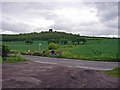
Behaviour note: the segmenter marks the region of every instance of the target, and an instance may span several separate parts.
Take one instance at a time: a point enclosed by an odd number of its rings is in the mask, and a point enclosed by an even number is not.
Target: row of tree
[[[5,41],[13,41],[11,42],[18,41],[23,41],[27,44],[30,45],[28,44],[32,44],[34,40],[43,40],[48,42],[49,43],[53,43],[60,44],[64,45],[68,43],[68,41],[72,41],[72,43],[77,43],[78,44],[83,43],[83,45],[86,41],[86,38],[84,37],[82,37],[79,35],[69,33],[61,32],[42,32],[40,33],[33,33],[23,34],[13,35],[9,35],[3,34],[2,36],[2,40]]]
[[[86,38],[76,37],[78,38],[76,38],[73,40],[72,41],[73,43],[77,42],[79,45],[80,43],[85,44],[87,42]]]
[[[24,42],[28,45],[32,44],[33,42],[33,40],[25,40]]]
[[[61,44],[64,45],[68,43],[68,39],[64,38],[59,38],[61,39],[50,39],[48,40],[48,44],[51,43]]]
[[[59,40],[62,38],[67,39],[69,41],[73,40],[77,37],[80,37],[80,35],[73,34],[69,33],[61,32],[42,32],[40,33],[33,33],[23,34],[13,35],[9,35],[3,34],[2,36],[2,40],[5,41],[18,41],[33,40],[42,40],[47,41],[52,39]]]
[[[49,38],[48,43],[53,43],[60,44],[64,45],[67,44],[69,40],[65,38],[60,38],[59,40],[57,39],[50,39]],[[77,38],[72,39],[72,43],[75,44],[75,43],[80,44],[80,43],[85,44],[87,42],[86,38],[79,37],[75,37]]]
[[[60,38],[60,40],[56,39],[50,39],[48,40],[48,44],[52,43],[59,44],[63,45],[68,44],[68,40],[64,38]],[[86,41],[87,42],[86,38],[76,37],[78,38],[73,39],[72,42],[73,44],[77,43],[78,44],[82,43],[83,45]],[[33,40],[26,40],[24,41],[27,45],[31,45],[33,42]]]

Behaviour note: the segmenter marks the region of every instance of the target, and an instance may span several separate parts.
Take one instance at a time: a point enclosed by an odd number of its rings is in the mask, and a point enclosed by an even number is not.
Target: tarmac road
[[[118,67],[118,62],[109,62],[95,61],[81,60],[68,59],[58,58],[51,58],[47,57],[35,56],[24,55],[23,57],[31,61],[37,62],[40,63],[44,63],[55,64],[59,64],[64,66],[73,67],[82,68],[86,69],[99,70],[110,70],[116,67]]]
[[[17,64],[3,64],[2,67],[2,89],[4,90],[5,87],[5,90],[10,88],[12,90],[20,88],[20,90],[24,90],[23,88],[27,89],[26,88],[34,89],[34,88],[38,90],[45,90],[40,88],[51,88],[51,90],[52,90],[52,88],[88,88],[117,88],[119,87],[118,80],[119,82],[118,78],[114,78],[107,75],[106,75],[104,71],[96,70],[88,70],[80,68],[63,66],[64,65],[58,64],[51,64],[41,63],[30,61],[26,62],[22,62]]]

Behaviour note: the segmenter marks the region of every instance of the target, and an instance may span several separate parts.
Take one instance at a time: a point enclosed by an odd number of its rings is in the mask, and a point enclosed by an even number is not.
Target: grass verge
[[[17,63],[29,61],[19,55],[10,55],[6,60],[2,60],[3,65],[4,64],[11,63]]]
[[[106,74],[112,77],[120,78],[120,68],[114,68],[114,69],[106,71],[105,70],[105,74]]]
[[[0,55],[0,63],[2,63],[2,57]]]

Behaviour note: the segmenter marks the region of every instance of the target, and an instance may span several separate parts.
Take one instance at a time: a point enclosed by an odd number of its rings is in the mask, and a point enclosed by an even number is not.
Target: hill
[[[71,41],[75,39],[77,37],[84,37],[90,39],[98,39],[99,38],[99,39],[103,37],[94,37],[81,36],[77,34],[68,33],[62,32],[55,32],[57,31],[53,32],[43,32],[43,31],[39,33],[36,32],[24,34],[20,34],[12,35],[3,34],[2,37],[2,41],[24,41],[29,39],[34,40],[42,40],[46,41],[50,39],[58,39],[59,41],[60,38],[64,38]]]

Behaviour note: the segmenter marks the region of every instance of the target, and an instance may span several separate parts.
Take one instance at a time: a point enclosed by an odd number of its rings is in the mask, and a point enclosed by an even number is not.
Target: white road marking
[[[49,62],[45,62],[39,61],[35,61],[33,62],[41,63],[52,64],[56,64],[58,63]]]

